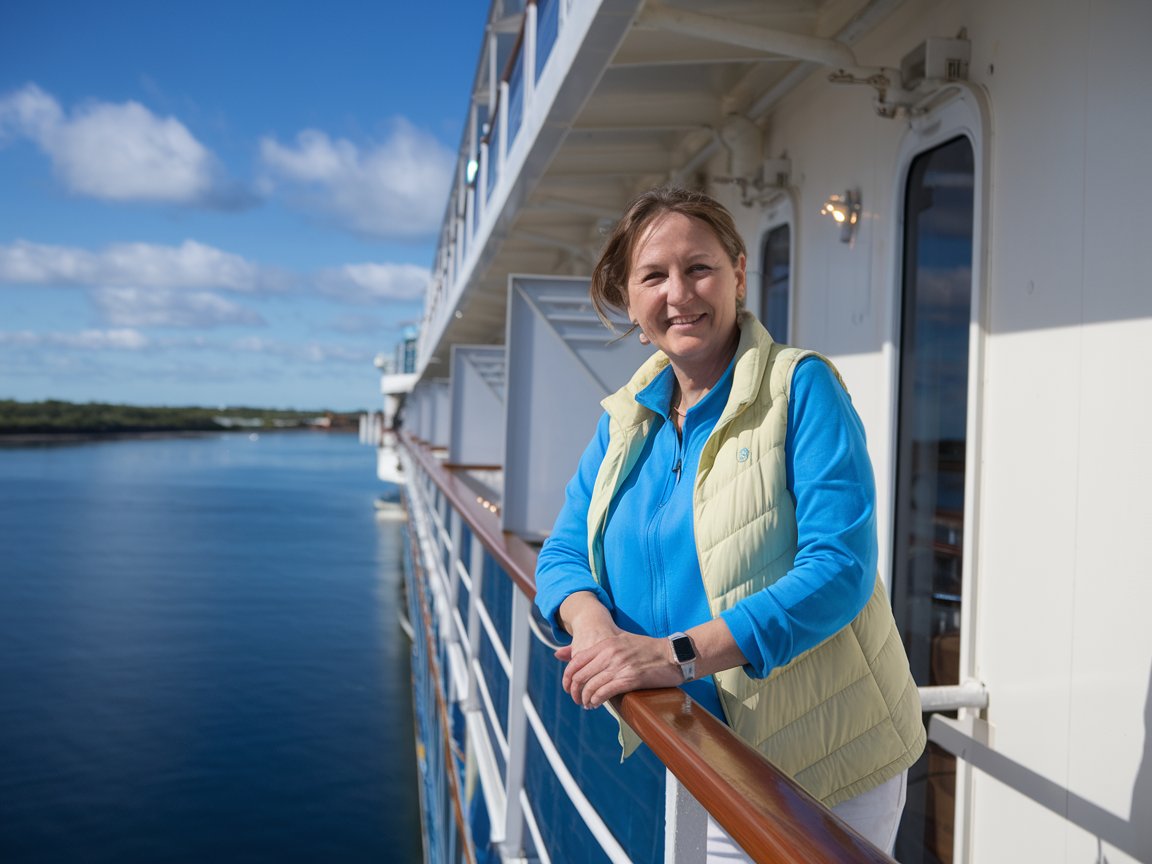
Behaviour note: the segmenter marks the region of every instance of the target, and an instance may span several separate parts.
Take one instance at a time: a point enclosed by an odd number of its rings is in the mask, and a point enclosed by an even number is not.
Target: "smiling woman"
[[[628,691],[678,686],[880,848],[891,851],[904,802],[907,772],[925,746],[917,692],[876,567],[875,491],[863,428],[834,367],[821,355],[777,344],[742,305],[746,289],[744,248],[727,210],[705,194],[663,187],[641,195],[624,211],[594,271],[591,296],[598,309],[621,308],[659,350],[622,388],[602,402],[606,411],[567,488],[564,506],[538,557],[535,601],[562,644],[563,688],[576,703],[591,710]],[[709,860],[739,860],[743,853],[718,826],[709,831]],[[622,727],[625,755],[639,742]],[[843,687],[842,681],[871,681],[868,687]]]

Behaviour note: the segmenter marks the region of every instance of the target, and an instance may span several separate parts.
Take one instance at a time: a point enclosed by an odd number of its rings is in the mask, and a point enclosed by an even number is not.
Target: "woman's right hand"
[[[564,689],[576,703],[587,709],[596,708],[616,695],[638,689],[675,686],[683,681],[678,665],[672,662],[666,641],[627,632],[616,626],[609,612],[591,592],[577,592],[565,600],[559,611],[560,622],[573,636],[573,643],[556,651],[554,656],[566,663],[562,683]]]

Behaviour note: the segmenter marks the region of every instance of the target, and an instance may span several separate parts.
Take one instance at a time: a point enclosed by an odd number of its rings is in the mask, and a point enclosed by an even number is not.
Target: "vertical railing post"
[[[477,205],[476,188],[470,185],[466,194],[466,230],[468,231],[470,241],[474,239],[477,217],[475,209]]]
[[[509,132],[509,103],[510,93],[508,81],[501,81],[499,87],[499,101],[498,120],[499,144],[497,168],[497,179],[503,178],[506,166]]]
[[[448,597],[451,611],[456,610],[460,576],[459,572],[460,560],[460,550],[462,539],[463,516],[453,508],[449,508],[450,520],[449,532],[451,545],[450,562],[450,572],[448,576]],[[458,642],[460,633],[455,633]]]
[[[517,589],[513,593],[512,627],[510,653],[512,669],[509,685],[508,726],[509,753],[506,772],[505,791],[506,809],[505,813],[504,852],[507,857],[522,857],[524,816],[521,799],[526,759],[527,714],[523,705],[526,694],[531,638],[529,626],[530,601],[524,593]]]
[[[478,179],[480,215],[482,218],[486,211],[488,204],[488,164],[491,157],[489,143],[483,142],[480,146],[479,170]]]
[[[473,542],[470,567],[471,588],[468,611],[466,656],[468,661],[468,688],[467,699],[464,706],[465,710],[476,710],[479,705],[478,688],[473,660],[476,656],[480,637],[481,624],[479,611],[484,581],[484,549],[481,543]]]
[[[535,0],[529,0],[525,13],[523,49],[523,111],[526,115],[534,93],[536,84],[535,75],[537,40],[537,27],[538,13]]]
[[[681,785],[671,771],[666,770],[665,813],[665,849],[664,864],[705,864],[707,857],[707,836],[708,814],[704,807]]]
[[[466,239],[465,232],[465,226],[463,218],[459,216],[455,219],[456,250],[457,254],[458,268],[462,266],[465,254],[465,243]]]
[[[446,245],[446,266],[449,278],[448,279],[449,285],[453,286],[457,285],[458,275],[455,244],[451,241],[451,236],[449,233],[449,239]]]
[[[492,118],[492,110],[495,105],[497,97],[497,88],[500,76],[500,70],[498,66],[498,40],[496,35],[494,31],[489,35],[488,44],[488,80],[489,84],[488,105],[488,117]]]

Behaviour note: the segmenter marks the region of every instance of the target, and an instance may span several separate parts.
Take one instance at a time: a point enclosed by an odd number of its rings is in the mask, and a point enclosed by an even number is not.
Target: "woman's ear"
[[[734,267],[736,282],[736,294],[738,303],[741,304],[746,300],[747,287],[746,268],[746,256],[741,253]]]
[[[640,326],[638,320],[631,320],[632,330],[638,330],[638,340],[641,345],[648,345],[652,343]]]

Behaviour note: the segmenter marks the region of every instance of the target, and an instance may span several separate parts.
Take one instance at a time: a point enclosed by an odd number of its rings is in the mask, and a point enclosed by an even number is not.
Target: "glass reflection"
[[[906,645],[915,678],[922,687],[958,683],[963,551],[969,337],[972,282],[974,159],[970,140],[959,137],[919,156],[911,165],[906,189],[897,453],[895,541],[892,581],[894,611]],[[901,862],[951,862],[952,856],[955,780],[955,760],[932,744],[910,773],[908,802],[896,854]]]

